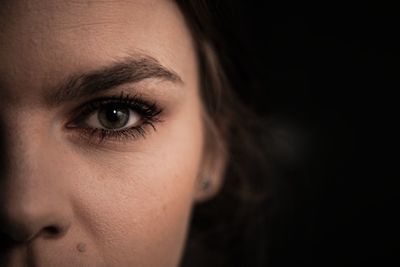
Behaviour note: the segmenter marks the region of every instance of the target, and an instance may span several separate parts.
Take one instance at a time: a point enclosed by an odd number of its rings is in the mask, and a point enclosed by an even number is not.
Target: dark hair
[[[211,123],[211,127],[224,142],[228,156],[227,168],[225,174],[225,181],[218,195],[212,200],[197,205],[194,210],[185,253],[181,266],[195,267],[200,266],[265,266],[266,258],[266,204],[270,195],[268,191],[269,179],[272,169],[264,148],[270,143],[266,125],[238,99],[237,93],[245,88],[240,88],[241,83],[237,84],[239,72],[233,55],[229,53],[231,44],[226,44],[227,36],[223,33],[224,23],[224,16],[217,12],[222,8],[226,11],[227,6],[221,6],[221,1],[191,0],[177,0],[191,30],[195,42],[198,55],[200,84],[203,101],[207,115]]]

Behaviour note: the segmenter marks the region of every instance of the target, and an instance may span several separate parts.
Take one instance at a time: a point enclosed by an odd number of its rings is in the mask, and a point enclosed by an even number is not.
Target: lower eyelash
[[[85,128],[79,129],[79,138],[92,145],[99,145],[111,138],[112,141],[121,142],[129,140],[134,140],[138,138],[146,138],[148,131],[147,126],[150,126],[154,131],[156,128],[152,122],[148,122],[138,126],[116,131],[104,129],[97,129]]]
[[[142,125],[136,127],[128,128],[121,130],[115,131],[104,129],[97,129],[83,128],[79,130],[81,139],[83,138],[91,143],[100,144],[107,139],[111,139],[115,141],[124,141],[128,139],[136,139],[140,137],[146,138],[147,132]]]
[[[117,141],[124,141],[141,137],[145,138],[148,133],[148,127],[151,127],[154,131],[156,130],[155,123],[161,122],[159,117],[162,111],[155,103],[148,103],[144,101],[136,96],[122,95],[119,97],[112,97],[99,99],[92,101],[84,106],[82,109],[81,115],[78,115],[78,121],[95,111],[106,104],[111,102],[114,103],[122,104],[138,113],[142,117],[142,121],[140,125],[120,130],[111,130],[99,128],[79,127],[71,127],[79,132],[79,136],[87,142],[98,145],[107,139],[111,139]]]
[[[83,128],[81,133],[87,137],[85,138],[95,139],[97,143],[102,143],[105,139],[109,138],[118,141],[124,141],[127,139],[135,139],[141,137],[146,138],[147,133],[146,126],[150,126],[155,130],[157,129],[152,122],[146,122],[141,125],[121,130],[117,130],[97,129]]]

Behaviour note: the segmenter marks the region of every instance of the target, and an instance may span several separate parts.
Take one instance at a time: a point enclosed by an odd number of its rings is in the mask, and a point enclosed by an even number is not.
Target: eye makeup
[[[133,95],[122,93],[118,96],[113,96],[101,97],[88,101],[76,109],[74,113],[73,118],[66,126],[67,129],[77,132],[80,138],[91,143],[95,143],[99,144],[108,141],[125,141],[134,140],[140,137],[146,138],[149,130],[156,130],[157,123],[161,122],[161,118],[163,110],[157,103],[148,101],[137,94]],[[108,126],[94,127],[88,124],[88,119],[97,120],[99,125],[107,123],[108,118],[112,124],[119,124],[114,122],[120,118],[124,119],[123,124],[133,115],[138,117],[137,122],[132,126],[112,127]]]

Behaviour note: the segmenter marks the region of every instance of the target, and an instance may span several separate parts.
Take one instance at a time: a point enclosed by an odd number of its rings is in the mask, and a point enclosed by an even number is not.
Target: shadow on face
[[[133,266],[170,267],[177,266],[183,249],[191,209],[197,190],[197,179],[202,170],[204,140],[201,102],[199,95],[196,54],[191,36],[180,11],[173,1],[80,1],[20,0],[2,2],[0,21],[0,125],[1,152],[0,213],[2,241],[2,266]]]

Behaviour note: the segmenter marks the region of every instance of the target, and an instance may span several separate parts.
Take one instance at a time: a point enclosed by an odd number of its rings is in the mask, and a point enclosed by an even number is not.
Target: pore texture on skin
[[[196,199],[197,179],[203,170],[204,142],[201,101],[199,95],[196,59],[192,37],[181,12],[174,1],[160,0],[103,1],[21,0],[0,2],[0,120],[4,167],[0,182],[0,224],[2,236],[1,266],[36,266],[151,267],[177,267],[183,250],[192,206]],[[104,130],[104,120],[119,119],[122,113],[130,117],[125,128]],[[72,97],[52,103],[45,97],[60,91]],[[91,85],[91,94],[79,94],[76,90],[87,91]],[[170,79],[166,73],[173,74],[180,78]]]

